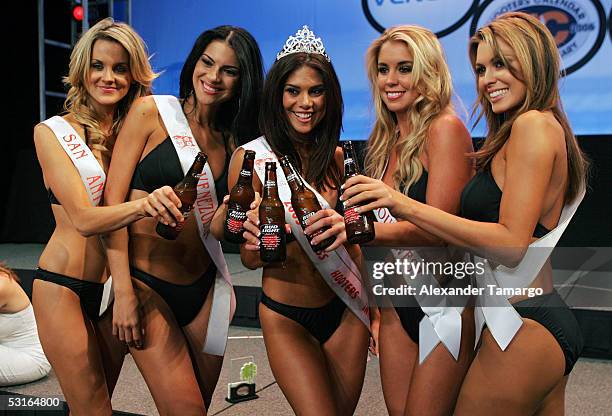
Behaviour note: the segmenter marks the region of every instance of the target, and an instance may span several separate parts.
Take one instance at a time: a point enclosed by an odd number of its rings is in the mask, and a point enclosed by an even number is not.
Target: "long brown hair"
[[[479,170],[488,168],[493,158],[509,138],[512,126],[519,115],[531,110],[550,111],[564,130],[568,164],[568,186],[565,196],[565,201],[572,201],[585,186],[589,162],[579,147],[562,106],[558,86],[558,82],[561,75],[559,53],[552,35],[545,25],[533,16],[519,12],[512,12],[501,15],[476,32],[469,42],[469,56],[473,67],[475,67],[478,46],[483,43],[489,46],[514,76],[526,85],[526,96],[524,102],[515,110],[510,113],[495,114],[483,91],[479,91],[478,100],[474,107],[473,115],[481,108],[475,123],[482,118],[486,119],[488,132],[482,148],[474,154],[476,166]],[[498,40],[502,40],[512,47],[520,67],[520,73],[510,65],[499,48]],[[479,75],[475,73],[477,85]]]

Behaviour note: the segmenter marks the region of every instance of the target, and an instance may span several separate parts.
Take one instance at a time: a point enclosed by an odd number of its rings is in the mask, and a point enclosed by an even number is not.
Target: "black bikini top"
[[[428,171],[423,168],[422,174],[416,182],[412,183],[408,190],[408,196],[413,199],[417,201],[422,203],[426,203],[426,194],[428,178]],[[401,192],[403,193],[405,187],[401,186],[400,187]]]
[[[461,197],[461,216],[472,220],[488,222],[498,222],[502,192],[493,178],[490,167],[477,173],[466,186],[463,191]],[[540,238],[550,231],[540,223],[537,223],[532,236]]]
[[[140,161],[135,169],[130,187],[134,189],[142,190],[150,193],[159,188],[166,185],[173,187],[185,177],[181,166],[180,161],[170,137],[167,137],[164,141],[157,146]],[[227,151],[224,168],[220,177],[214,180],[218,203],[221,204],[224,196],[228,194],[228,186],[227,179],[230,156]]]

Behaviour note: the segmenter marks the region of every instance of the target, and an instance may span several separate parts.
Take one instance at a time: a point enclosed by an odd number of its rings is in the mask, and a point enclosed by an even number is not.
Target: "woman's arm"
[[[122,228],[130,223],[146,216],[161,217],[166,216],[165,220],[171,219],[166,210],[159,212],[151,199],[147,198],[131,201],[114,206],[93,206],[83,185],[82,180],[71,160],[57,140],[53,132],[45,124],[38,124],[34,131],[34,140],[38,159],[41,166],[46,183],[63,207],[76,230],[86,237]]]
[[[467,154],[473,151],[471,138],[466,128],[459,118],[450,114],[444,114],[437,118],[430,127],[425,149],[428,162],[428,176],[426,196],[426,204],[453,214],[459,214],[461,192],[473,174],[473,165]],[[375,223],[376,239],[367,245],[399,247],[440,246],[445,244],[444,240],[408,221],[400,221],[394,224],[382,223]]]
[[[470,248],[481,253],[486,249],[488,257],[509,267],[514,267],[519,263],[531,241],[534,228],[542,212],[544,198],[549,184],[556,155],[555,142],[561,139],[557,130],[539,113],[529,112],[518,117],[513,126],[511,134],[505,147],[505,166],[503,192],[498,223],[489,223],[469,220],[448,213],[435,207],[419,203],[386,186],[382,188],[379,183],[363,176],[352,178],[347,182],[344,197],[349,199],[349,204],[357,204],[363,201],[372,200],[360,209],[369,210],[385,206],[397,217],[408,220],[423,229],[451,244]],[[501,248],[492,252],[495,247]]]
[[[131,181],[136,165],[140,159],[147,141],[158,125],[158,112],[152,97],[146,97],[136,100],[132,106],[116,141],[114,148],[108,175],[105,193],[105,202],[109,205],[115,205],[123,203],[127,198]],[[104,236],[108,262],[114,281],[115,302],[113,312],[113,332],[119,339],[137,347],[142,346],[143,335],[140,327],[139,304],[132,284],[129,266],[128,241],[128,231],[125,227]]]

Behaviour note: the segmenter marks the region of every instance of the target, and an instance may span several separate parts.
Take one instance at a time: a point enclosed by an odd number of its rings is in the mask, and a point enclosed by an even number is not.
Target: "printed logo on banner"
[[[605,36],[605,13],[601,4],[598,0],[566,0],[562,1],[540,0],[486,0],[478,9],[472,21],[469,34],[473,35],[478,28],[483,26],[501,14],[516,11],[528,13],[536,17],[547,26],[554,38],[561,56],[566,75],[576,71],[590,60],[600,48]]]
[[[362,0],[362,9],[369,23],[378,31],[382,33],[388,27],[404,24],[414,24],[422,26],[434,32],[439,38],[451,33],[464,24],[477,9],[478,0]]]

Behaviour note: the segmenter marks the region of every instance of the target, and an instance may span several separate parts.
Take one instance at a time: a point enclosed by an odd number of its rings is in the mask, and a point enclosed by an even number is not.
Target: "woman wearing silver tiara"
[[[73,415],[111,415],[111,397],[127,348],[111,335],[111,313],[100,316],[106,271],[106,259],[100,239],[94,234],[114,230],[143,217],[159,215],[147,197],[112,207],[98,207],[104,190],[105,175],[116,135],[132,102],[137,98],[149,94],[151,83],[156,77],[148,61],[144,43],[131,27],[108,18],[91,27],[77,43],[71,55],[69,73],[64,82],[70,87],[65,104],[66,114],[62,117],[56,116],[35,126],[34,137],[37,154],[48,191],[56,227],[41,256],[33,285],[33,305],[42,346],[58,378],[64,395]]]
[[[376,123],[368,141],[365,169],[365,175],[382,179],[383,183],[421,202],[454,214],[458,212],[461,191],[472,176],[472,163],[466,155],[473,151],[471,139],[465,126],[455,114],[451,102],[453,92],[451,78],[440,43],[431,31],[417,26],[398,26],[388,29],[371,44],[366,56],[367,70],[376,110]],[[463,379],[473,355],[473,308],[465,308],[462,319],[458,317],[458,329],[454,336],[461,337],[461,348],[455,358],[442,342],[421,362],[420,339],[419,326],[422,319],[429,319],[415,301],[413,306],[400,305],[380,308],[381,318],[379,336],[380,371],[385,402],[390,415],[416,414],[421,415],[440,415],[451,414]],[[444,241],[407,221],[388,223],[376,222],[376,239],[370,245],[396,247],[444,246]]]
[[[523,13],[507,13],[498,17],[476,32],[470,41],[469,54],[475,73],[481,110],[487,121],[488,133],[482,148],[473,155],[479,170],[463,191],[461,205],[462,218],[415,201],[379,182],[362,176],[347,181],[344,196],[348,205],[369,201],[362,209],[374,209],[385,205],[392,213],[453,244],[472,248],[477,255],[489,258],[481,260],[484,272],[475,278],[485,290],[489,286],[514,289],[537,288],[545,294],[528,298],[523,292],[509,298],[485,292],[486,298],[477,298],[476,317],[488,326],[482,332],[478,351],[461,388],[455,410],[456,415],[560,415],[564,413],[564,393],[567,377],[580,354],[582,343],[579,327],[570,310],[553,287],[551,266],[546,247],[554,247],[583,197],[588,163],[580,149],[562,109],[557,85],[560,72],[560,58],[552,35],[538,19]],[[480,308],[481,301],[491,305],[499,307]]]
[[[247,242],[241,246],[241,258],[244,265],[252,269],[263,267],[263,293],[259,314],[269,360],[274,376],[295,413],[302,415],[349,415],[353,413],[358,401],[363,383],[368,345],[368,328],[340,298],[327,275],[322,272],[306,239],[287,236],[287,260],[282,263],[262,263],[259,254],[257,208],[261,199],[257,198],[245,224]],[[238,149],[235,153],[230,164],[229,186],[237,181],[245,149],[257,150],[256,171],[268,152],[270,159],[288,155],[307,183],[322,196],[323,206],[337,206],[342,174],[343,154],[338,145],[343,107],[339,82],[321,41],[305,26],[288,40],[268,73],[263,93],[260,126],[265,136]],[[361,264],[361,253],[358,246],[342,245],[346,240],[343,217],[334,209],[323,209],[317,213],[318,221],[311,228],[328,225],[332,228],[312,239],[314,245],[334,235],[337,239],[325,250],[330,257],[336,257],[339,251],[345,252],[349,262]],[[253,186],[256,191],[262,191],[262,172],[258,170],[259,178],[254,174]],[[285,180],[281,170],[277,169],[278,181]],[[302,233],[301,228],[294,228],[294,233]]]
[[[186,149],[207,153],[208,159],[198,184],[199,209],[187,218],[174,210],[171,226],[184,222],[181,232],[175,240],[166,240],[156,233],[156,221],[144,219],[108,237],[108,257],[115,284],[115,312],[114,329],[119,338],[128,342],[132,354],[151,392],[160,414],[206,414],[222,365],[226,334],[220,332],[230,326],[232,294],[226,279],[227,268],[218,241],[208,239],[206,218],[212,218],[218,202],[212,198],[223,198],[227,193],[227,167],[231,153],[239,142],[258,136],[257,119],[263,76],[263,67],[257,42],[245,29],[231,26],[220,26],[203,32],[196,40],[183,66],[180,77],[179,96],[151,96],[135,101],[115,145],[115,154],[109,172],[109,188],[104,199],[113,205],[152,193],[161,203],[174,195],[172,188],[185,177],[185,162],[189,168],[195,156]],[[226,309],[219,314],[214,313],[216,305]],[[199,200],[203,189],[209,197]],[[209,348],[211,340],[217,340],[213,348]],[[210,321],[219,316],[221,321]]]

